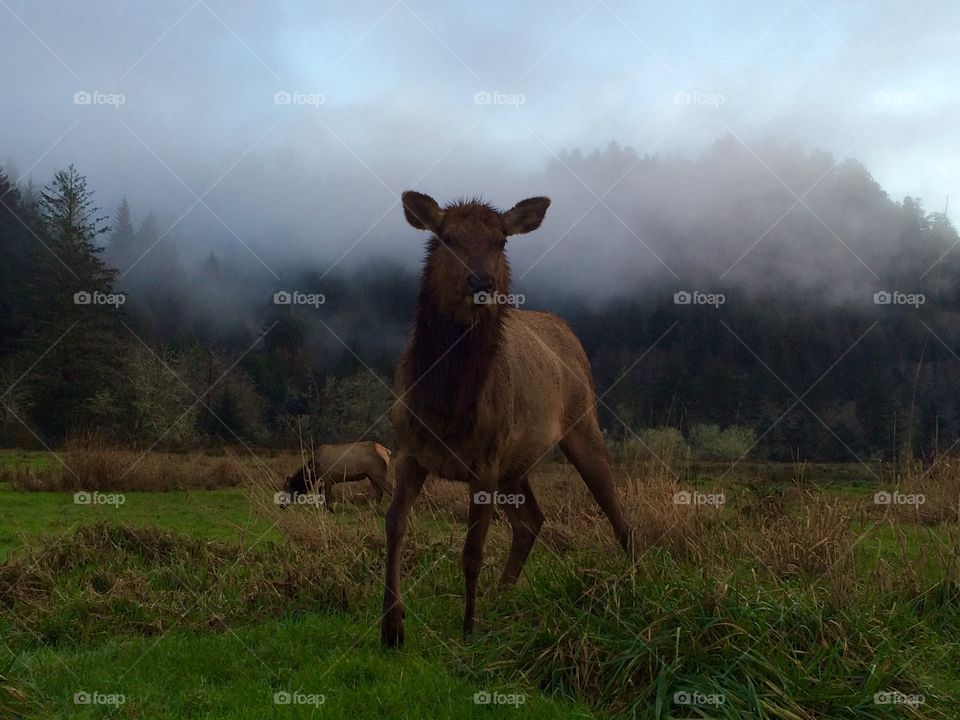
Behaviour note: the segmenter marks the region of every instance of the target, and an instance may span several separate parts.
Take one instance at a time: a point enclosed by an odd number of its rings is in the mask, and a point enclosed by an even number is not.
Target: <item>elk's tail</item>
[[[389,466],[390,462],[391,451],[387,448],[379,443],[374,443],[374,448],[375,452],[379,455],[384,462],[386,466]]]

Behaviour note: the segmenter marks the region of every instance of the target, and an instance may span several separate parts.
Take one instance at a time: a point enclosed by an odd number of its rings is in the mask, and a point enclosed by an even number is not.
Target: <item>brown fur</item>
[[[395,381],[397,398],[391,415],[400,446],[396,475],[396,491],[387,516],[387,573],[381,641],[389,647],[403,642],[403,613],[399,595],[399,552],[411,507],[428,473],[470,484],[469,528],[463,554],[466,593],[465,633],[472,631],[477,579],[493,505],[476,502],[477,493],[520,494],[526,501],[518,505],[502,505],[514,531],[512,545],[501,580],[508,585],[517,579],[544,520],[527,479],[532,469],[557,442],[576,467],[610,521],[623,547],[629,551],[631,531],[624,519],[597,418],[593,382],[586,354],[570,328],[554,314],[519,310],[502,304],[476,304],[472,292],[480,284],[502,294],[509,293],[510,271],[504,251],[507,236],[536,230],[550,201],[545,198],[530,198],[503,214],[481,201],[461,201],[441,210],[430,197],[411,192],[404,194],[404,212],[412,226],[436,233],[429,242],[411,340],[399,363]]]
[[[381,501],[384,492],[390,492],[387,476],[391,452],[381,444],[371,441],[339,444],[325,444],[316,449],[312,457],[293,475],[287,478],[285,490],[294,502],[298,496],[316,489],[321,490],[326,507],[331,508],[332,486],[339,483],[369,479],[373,488],[377,504]]]

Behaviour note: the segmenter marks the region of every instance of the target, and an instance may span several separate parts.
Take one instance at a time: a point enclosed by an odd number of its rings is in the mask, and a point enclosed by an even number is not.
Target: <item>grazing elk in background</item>
[[[369,479],[374,491],[376,501],[379,505],[385,491],[389,493],[387,473],[389,467],[391,451],[379,443],[371,441],[336,444],[324,444],[315,450],[310,460],[293,475],[287,478],[281,502],[282,507],[297,503],[300,496],[317,489],[322,491],[323,504],[331,510],[332,486],[339,483]]]
[[[415,314],[412,337],[400,361],[396,375],[392,420],[399,442],[394,496],[386,517],[386,579],[381,635],[385,647],[403,643],[403,607],[399,595],[401,546],[411,507],[429,474],[470,484],[468,527],[462,558],[466,596],[464,635],[473,630],[477,584],[485,539],[497,497],[520,501],[502,504],[512,529],[512,542],[500,582],[508,586],[516,581],[545,519],[531,490],[528,474],[556,443],[575,466],[629,554],[632,548],[632,530],[624,518],[597,418],[593,381],[585,351],[569,327],[554,314],[518,310],[502,302],[511,282],[505,251],[506,237],[536,230],[543,220],[550,199],[536,196],[501,213],[482,201],[459,201],[442,209],[429,195],[408,191],[402,197],[405,217],[413,227],[431,232]]]

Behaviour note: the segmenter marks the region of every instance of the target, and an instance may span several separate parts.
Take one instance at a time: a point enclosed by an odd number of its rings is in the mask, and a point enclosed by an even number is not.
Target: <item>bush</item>
[[[194,365],[192,357],[160,347],[152,350],[136,343],[121,356],[118,381],[115,385],[101,388],[86,403],[87,409],[95,419],[98,432],[112,439],[129,443],[160,443],[165,447],[182,448],[196,445],[200,438],[197,426],[200,405],[188,385]]]
[[[319,406],[311,419],[315,436],[322,442],[338,442],[362,439],[374,439],[392,445],[392,433],[389,412],[393,400],[392,385],[389,381],[378,377],[368,370],[360,369],[354,374],[340,378],[328,376],[320,393]]]
[[[620,460],[629,464],[655,459],[671,465],[684,462],[689,458],[690,452],[689,445],[678,429],[669,427],[640,429],[637,433],[626,438],[620,446]]]
[[[690,433],[690,443],[692,447],[694,457],[698,460],[717,461],[736,461],[749,454],[754,448],[756,441],[755,433],[752,428],[744,426],[733,426],[723,429],[718,425],[712,424],[703,424],[693,426]]]

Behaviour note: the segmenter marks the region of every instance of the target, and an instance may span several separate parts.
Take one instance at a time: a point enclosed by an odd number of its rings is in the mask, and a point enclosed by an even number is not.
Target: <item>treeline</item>
[[[249,281],[247,268],[223,267],[214,254],[192,270],[183,267],[174,244],[150,213],[138,224],[125,200],[110,222],[96,206],[84,177],[73,166],[61,172],[40,192],[18,187],[0,171],[0,251],[3,255],[0,312],[0,445],[34,447],[95,434],[101,439],[142,447],[181,448],[216,443],[286,446],[363,435],[389,437],[390,366],[399,339],[367,337],[371,324],[355,327],[355,311],[374,316],[375,300],[346,305],[348,278],[323,283],[331,301],[324,303],[322,319],[316,307],[275,304],[273,294],[284,289],[316,292],[318,273],[305,273],[286,282]],[[412,285],[398,292],[393,311],[415,292]],[[385,275],[378,288],[391,293],[401,287]],[[365,285],[376,297],[384,298],[368,280]]]
[[[309,438],[331,440],[369,436],[391,442],[388,418],[392,369],[408,335],[418,279],[416,269],[387,264],[331,273],[297,267],[275,277],[251,258],[249,264],[211,254],[199,263],[184,263],[163,223],[124,202],[109,218],[98,210],[83,177],[72,167],[58,173],[41,192],[0,175],[0,276],[0,444],[23,446],[51,445],[88,432],[139,447],[189,447],[216,443],[291,446]],[[724,283],[685,257],[683,229],[734,237],[737,212],[719,212],[712,228],[703,216],[670,225],[664,218],[643,217],[668,250],[662,257],[700,282],[647,273],[636,287],[602,300],[556,291],[543,282],[526,282],[527,307],[548,308],[567,319],[584,342],[594,368],[605,431],[615,440],[635,438],[647,428],[673,427],[691,439],[704,428],[743,428],[759,441],[753,455],[777,459],[862,460],[927,456],[948,450],[960,436],[960,303],[956,295],[960,266],[949,251],[960,239],[944,214],[926,212],[916,200],[891,201],[862,167],[845,165],[827,178],[828,190],[809,200],[818,214],[847,229],[842,239],[871,265],[871,284],[815,272],[815,267],[837,264],[815,254],[839,244],[830,236],[786,253],[793,262],[815,255],[803,268],[776,267],[776,248],[762,248],[766,282],[752,283],[732,272]],[[564,165],[588,177],[619,173],[633,161],[627,150],[613,146],[603,155],[563,157]],[[696,167],[648,157],[638,165],[646,179],[696,175]],[[826,161],[817,154],[796,162],[795,175],[815,177]],[[924,297],[917,302],[874,303],[873,292],[889,291]],[[715,298],[713,304],[683,300],[690,291]],[[815,232],[816,222],[793,227],[797,237]],[[763,207],[755,186],[740,191]],[[546,173],[547,184],[559,182],[554,165]],[[855,218],[838,219],[846,207]]]

